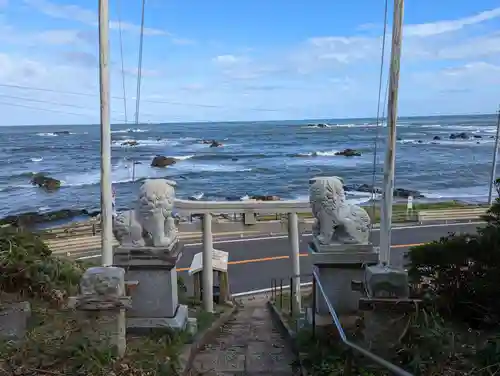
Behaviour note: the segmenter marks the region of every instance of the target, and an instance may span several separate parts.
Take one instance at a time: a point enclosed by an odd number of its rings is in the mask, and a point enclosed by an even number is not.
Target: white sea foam
[[[320,151],[301,153],[297,153],[296,155],[300,157],[328,157],[337,156],[334,154],[340,151],[336,150],[331,150],[329,151]]]
[[[112,130],[111,132],[112,134],[127,133],[145,133],[150,131],[148,129],[134,128],[127,128],[129,129],[119,130]]]
[[[41,162],[43,159],[43,157],[34,157],[30,159],[32,160],[30,161],[35,162]]]
[[[139,180],[149,178],[158,178],[176,176],[183,173],[198,172],[249,172],[253,169],[240,166],[204,164],[205,163],[192,163],[186,158],[192,156],[180,156],[185,158],[174,157],[180,161],[179,162],[166,168],[155,168],[150,166],[150,160],[134,165],[132,162],[122,161],[112,167],[112,180],[114,184],[131,182],[135,180]],[[100,170],[97,169],[87,173],[69,174],[63,177],[61,180],[63,186],[82,186],[98,184],[100,181]]]
[[[130,147],[151,147],[166,146],[166,145],[170,146],[174,146],[179,145],[179,141],[167,139],[137,139],[139,140],[131,139],[124,139],[120,140],[116,140],[112,142],[112,147],[122,147],[126,148]],[[137,141],[137,145],[131,146],[130,143],[133,143]]]
[[[182,156],[168,156],[171,158],[175,158],[173,159],[179,160],[181,161],[190,159],[194,157],[194,155],[186,155]]]
[[[452,140],[448,139],[434,140],[428,140],[408,139],[398,140],[398,143],[402,144],[411,145],[428,145],[459,146],[463,145],[464,146],[479,146],[493,143],[495,139],[483,138],[480,139],[473,138],[469,139],[456,139]]]

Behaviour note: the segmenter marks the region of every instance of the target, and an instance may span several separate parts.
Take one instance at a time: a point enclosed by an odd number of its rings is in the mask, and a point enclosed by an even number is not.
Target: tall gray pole
[[[394,0],[394,12],[392,34],[392,42],[390,68],[390,77],[388,95],[387,125],[388,129],[388,135],[386,155],[384,171],[384,184],[383,201],[381,209],[380,244],[380,262],[390,265],[391,230],[392,224],[392,211],[394,186],[395,164],[396,136],[397,115],[398,93],[400,69],[400,63],[402,43],[402,30],[404,7],[404,0]]]
[[[145,9],[146,0],[143,0],[142,2],[141,23],[139,47],[138,70],[137,82],[136,95],[136,103],[135,120],[135,124],[139,124],[139,118],[140,100],[141,92],[142,70],[143,44],[144,34]]]
[[[495,181],[496,174],[497,158],[499,142],[500,130],[500,106],[498,111],[497,118],[497,128],[495,141],[495,145],[493,155],[492,167],[490,179],[489,190],[488,202],[490,206],[492,205],[493,201],[493,189]]]
[[[99,0],[99,67],[100,89],[100,108],[101,142],[101,223],[102,229],[101,233],[102,263],[103,266],[111,266],[113,262],[112,245],[113,234],[112,231],[112,215],[113,211],[112,204],[111,156],[111,140],[110,117],[110,83],[109,60],[109,7],[108,0]]]

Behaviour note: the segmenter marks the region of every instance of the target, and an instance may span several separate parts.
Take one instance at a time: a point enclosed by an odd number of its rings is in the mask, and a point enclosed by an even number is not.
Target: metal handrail
[[[313,269],[313,291],[317,287],[324,299],[339,335],[343,343],[349,348],[358,352],[362,355],[370,359],[376,363],[397,375],[404,376],[413,376],[412,374],[382,358],[348,340],[346,335],[342,327],[337,314],[326,294],[320,281],[318,274]],[[317,314],[313,311],[312,313],[313,317]]]

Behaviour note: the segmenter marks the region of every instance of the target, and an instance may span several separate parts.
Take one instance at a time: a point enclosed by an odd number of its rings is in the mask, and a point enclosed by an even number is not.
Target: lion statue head
[[[330,212],[336,208],[340,204],[344,203],[346,199],[343,186],[344,184],[342,178],[335,176],[329,177],[317,177],[310,179],[309,184],[310,182],[310,203],[314,214],[324,210]]]
[[[149,216],[153,214],[162,214],[164,218],[171,217],[175,199],[175,188],[176,184],[174,181],[163,179],[147,179],[142,185],[139,191],[138,209],[142,215]]]

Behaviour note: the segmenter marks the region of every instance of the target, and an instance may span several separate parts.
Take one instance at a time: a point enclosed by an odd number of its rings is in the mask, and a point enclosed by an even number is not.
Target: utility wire
[[[0,87],[13,88],[18,89],[38,91],[45,92],[49,92],[61,94],[90,97],[97,97],[97,94],[90,93],[86,93],[70,91],[57,90],[45,88],[24,86],[20,85],[6,84],[0,84]],[[156,100],[147,100],[141,99],[142,102],[173,105],[193,107],[211,108],[218,109],[218,108],[225,109],[229,108],[229,106],[192,103],[170,101]],[[230,107],[236,109],[255,111],[270,112],[282,112],[290,110],[288,109],[273,109],[263,108],[241,107]],[[110,98],[114,99],[123,100],[125,97],[117,96],[113,96]]]
[[[139,125],[139,114],[141,98],[142,69],[143,51],[144,30],[145,14],[145,6],[146,0],[142,0],[141,23],[140,32],[139,51],[138,60],[137,77],[136,100],[135,125]]]
[[[380,134],[380,114],[381,100],[383,80],[383,75],[387,30],[388,6],[388,0],[385,0],[384,5],[384,22],[382,42],[381,51],[381,55],[379,75],[379,80],[378,95],[377,106],[376,129],[376,133],[374,141],[374,147],[372,179],[372,218],[375,219],[375,212],[376,208],[375,201],[375,193],[376,171],[376,167],[378,151],[378,147]],[[370,233],[373,228],[373,222],[370,229]],[[386,89],[386,93],[385,97],[387,97],[387,86]],[[384,102],[384,108],[385,106],[385,100]],[[385,114],[385,108],[384,110],[384,116]]]
[[[16,103],[12,103],[0,101],[0,104],[3,105],[17,107],[29,109],[33,110],[50,112],[77,116],[82,117],[80,116],[94,117],[94,115],[88,114],[71,112],[47,108],[37,107],[29,105],[22,104]],[[114,119],[117,121],[121,121],[122,120],[118,120]]]
[[[125,123],[128,123],[127,108],[126,88],[125,75],[124,62],[123,47],[122,30],[121,7],[121,0],[118,0],[117,3],[118,24],[119,26],[119,43],[120,47],[121,67],[122,83],[123,97],[124,113],[125,119]]]

